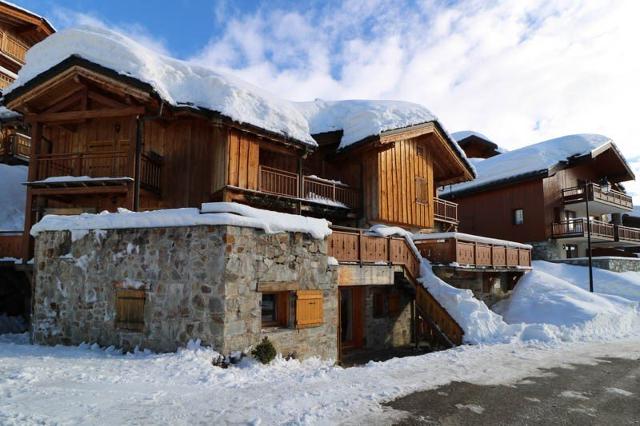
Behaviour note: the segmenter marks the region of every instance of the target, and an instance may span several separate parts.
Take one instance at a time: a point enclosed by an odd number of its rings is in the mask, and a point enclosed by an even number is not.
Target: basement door
[[[363,316],[364,308],[364,288],[360,287],[340,287],[340,321],[339,334],[341,350],[356,349],[363,346],[364,326]]]

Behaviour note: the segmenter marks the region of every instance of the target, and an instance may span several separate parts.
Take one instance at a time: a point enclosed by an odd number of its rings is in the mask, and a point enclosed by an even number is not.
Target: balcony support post
[[[140,205],[140,200],[141,168],[142,144],[142,131],[143,121],[141,116],[136,116],[135,148],[134,167],[134,177],[133,200],[133,210],[138,212]]]

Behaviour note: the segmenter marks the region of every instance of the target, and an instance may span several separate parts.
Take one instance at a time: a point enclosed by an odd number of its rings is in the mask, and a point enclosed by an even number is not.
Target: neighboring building
[[[622,183],[635,178],[629,165],[614,143],[609,138],[598,135],[570,135],[514,150],[475,163],[478,176],[476,180],[448,187],[441,191],[441,197],[459,204],[461,231],[532,244],[534,248],[534,259],[560,259],[587,255],[587,206],[592,220],[592,247],[605,253],[615,247],[640,246],[640,229],[622,226],[621,215],[633,211],[632,199],[624,191]]]
[[[420,260],[404,239],[378,236],[365,232],[371,225],[386,224],[424,232],[455,230],[458,223],[456,204],[437,198],[436,187],[472,180],[475,172],[461,149],[426,108],[411,103],[387,101],[287,102],[238,80],[201,67],[153,54],[129,39],[106,30],[84,28],[61,31],[33,48],[30,61],[5,97],[8,107],[24,114],[32,135],[21,258],[28,261],[34,253],[30,230],[46,213],[63,215],[126,208],[133,211],[201,207],[201,203],[231,201],[263,209],[329,219],[334,226],[332,235],[319,243],[292,244],[302,237],[291,233],[282,240],[268,236],[261,247],[230,242],[241,229],[182,229],[174,234],[159,225],[152,231],[116,231],[105,224],[109,237],[94,250],[107,261],[129,244],[146,247],[127,266],[147,265],[136,279],[147,284],[148,304],[160,297],[177,297],[187,281],[213,279],[211,274],[193,278],[186,268],[161,277],[156,274],[165,258],[155,256],[165,245],[155,246],[146,239],[164,239],[168,232],[183,256],[193,251],[197,259],[218,258],[224,271],[233,268],[235,276],[259,258],[267,265],[286,263],[294,270],[293,279],[254,274],[240,287],[230,274],[218,292],[252,291],[224,314],[256,319],[256,300],[262,300],[262,316],[272,318],[272,327],[293,334],[295,321],[290,315],[280,318],[274,309],[291,313],[287,306],[311,294],[297,294],[298,289],[313,291],[332,312],[323,333],[331,333],[342,348],[370,348],[403,345],[416,340],[415,324],[424,321],[432,332],[452,344],[462,342],[462,332],[453,319],[417,281]],[[446,232],[437,240],[418,245],[427,257],[439,243],[455,249],[439,252],[438,260],[449,275],[459,268],[480,278],[468,284],[478,292],[510,289],[515,279],[531,266],[529,248],[504,241],[467,242],[467,236]],[[39,236],[35,249],[35,330],[44,330],[51,314],[61,317],[85,305],[68,304],[66,313],[45,303],[64,294],[55,284],[69,249],[79,256],[91,241],[79,240],[67,231]],[[231,350],[259,336],[239,329],[240,321],[231,325],[234,335],[247,334],[233,346],[182,322],[185,328],[153,347],[166,348],[197,337]],[[105,329],[87,329],[81,322],[71,322],[64,333],[33,334],[39,342],[77,342],[81,335],[99,339]],[[113,286],[127,278],[120,273],[100,275],[104,280],[89,283],[84,272],[71,268],[64,287],[111,286],[100,296],[113,298]],[[114,322],[115,300],[102,303],[111,341],[125,338]],[[126,341],[150,345],[159,323],[144,310],[144,318],[151,318],[137,337]],[[190,240],[198,232],[209,232],[216,249],[202,248]],[[210,308],[189,300],[206,314],[208,328],[231,321],[231,317],[207,316]],[[98,258],[90,276],[108,271]],[[166,285],[178,293],[158,295],[153,291]],[[311,259],[303,265],[291,263],[290,255]],[[320,279],[301,280],[307,274],[328,274]],[[331,257],[336,259],[335,271],[327,269]],[[247,327],[255,331],[259,325],[255,320]],[[219,278],[221,269],[207,271]],[[216,251],[223,240],[227,251]],[[224,253],[239,253],[232,261]],[[259,232],[248,239],[262,240]],[[313,349],[323,355],[326,347]],[[144,253],[156,253],[151,260]]]
[[[477,132],[469,131],[459,131],[452,134],[453,138],[463,150],[468,158],[473,159],[483,159],[490,158],[505,152],[503,149],[483,135]]]

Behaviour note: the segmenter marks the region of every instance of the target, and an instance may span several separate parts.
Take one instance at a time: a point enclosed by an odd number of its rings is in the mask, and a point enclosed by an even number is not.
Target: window
[[[373,318],[382,318],[386,316],[385,299],[383,291],[379,290],[375,290],[373,293]]]
[[[287,327],[289,323],[289,291],[281,291],[283,292],[262,293],[261,308],[262,327]]]
[[[415,182],[416,180],[416,200],[418,203],[427,204],[429,199],[429,194],[427,182],[425,178],[420,177],[416,177]]]
[[[566,258],[568,259],[578,257],[578,252],[577,245],[575,244],[567,244],[566,246],[565,244]]]
[[[520,225],[524,223],[524,210],[520,208],[521,209],[517,209],[513,210],[513,221],[514,225]]]
[[[144,327],[144,308],[146,295],[145,290],[139,289],[132,289],[116,288],[116,327],[120,329],[134,331],[143,331]]]
[[[425,147],[421,145],[416,145],[416,150],[417,156],[421,157],[425,157]]]

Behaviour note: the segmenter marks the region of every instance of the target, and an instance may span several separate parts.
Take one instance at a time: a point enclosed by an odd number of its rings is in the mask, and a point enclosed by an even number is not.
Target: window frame
[[[513,225],[519,226],[520,225],[524,225],[524,219],[525,221],[524,212],[524,208],[514,208],[512,212],[512,221]],[[518,212],[521,212],[521,216],[520,219],[518,219]]]
[[[261,306],[261,328],[288,328],[291,310],[290,308],[291,292],[287,290],[282,291],[266,291],[261,293],[260,308]],[[263,307],[262,305],[265,294],[267,296],[274,296],[274,307],[273,305],[275,319],[266,321],[264,319]]]
[[[416,199],[416,203],[421,204],[428,205],[429,201],[429,192],[428,181],[425,177],[415,176]]]

